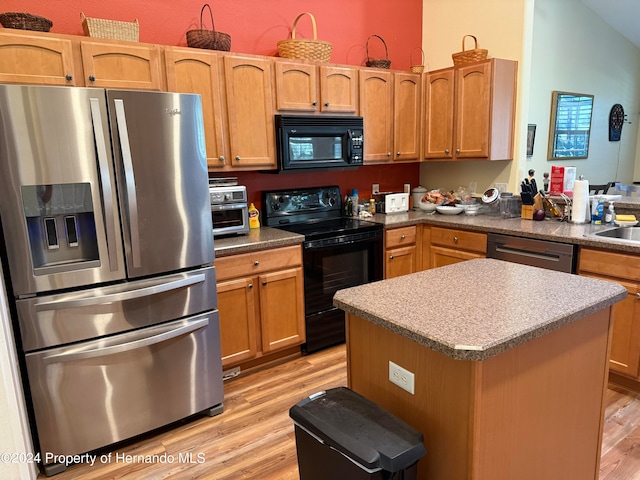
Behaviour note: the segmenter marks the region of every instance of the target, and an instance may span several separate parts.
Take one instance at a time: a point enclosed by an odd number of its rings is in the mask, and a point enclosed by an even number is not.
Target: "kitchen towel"
[[[588,214],[590,214],[589,203],[589,184],[588,180],[575,180],[574,183],[571,216],[571,223],[587,223]]]

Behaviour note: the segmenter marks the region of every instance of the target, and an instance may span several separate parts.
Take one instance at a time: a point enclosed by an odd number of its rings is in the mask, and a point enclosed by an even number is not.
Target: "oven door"
[[[304,242],[303,246],[306,342],[302,347],[303,353],[310,353],[329,346],[345,342],[345,316],[343,311],[333,306],[333,297],[336,291],[342,289],[382,279],[383,275],[382,229],[366,233],[343,236],[338,242],[337,237],[320,241]]]
[[[248,207],[246,203],[231,203],[227,204],[212,204],[211,209],[213,228],[213,233],[214,237],[218,236],[234,234],[245,234],[249,232]]]

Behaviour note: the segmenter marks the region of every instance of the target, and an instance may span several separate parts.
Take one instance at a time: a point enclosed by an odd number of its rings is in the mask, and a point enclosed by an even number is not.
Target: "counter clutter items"
[[[606,391],[612,305],[627,298],[627,290],[617,283],[490,259],[477,259],[337,291],[333,304],[347,313],[348,382],[351,388],[424,433],[427,455],[418,462],[418,480],[449,480],[455,478],[516,478],[520,480],[537,480],[541,478],[597,478],[604,418],[603,396]],[[389,380],[390,361],[403,369],[409,381],[395,383]],[[485,295],[488,282],[501,295]],[[551,309],[540,309],[540,298],[555,306]],[[463,296],[452,285],[470,286]],[[438,294],[414,295],[425,288]]]

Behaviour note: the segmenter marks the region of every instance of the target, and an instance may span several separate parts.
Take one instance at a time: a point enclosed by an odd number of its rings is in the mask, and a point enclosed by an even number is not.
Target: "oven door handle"
[[[207,327],[209,324],[209,318],[203,318],[182,326],[147,337],[121,344],[105,347],[81,347],[81,350],[71,348],[67,351],[46,356],[42,360],[47,363],[57,363],[75,361],[117,354],[161,343],[168,340],[181,336],[189,334],[197,330]]]
[[[236,204],[212,204],[211,206],[211,210],[214,211],[235,210],[237,210],[242,209],[247,207],[247,203],[240,203]]]
[[[38,303],[34,307],[37,312],[44,311],[65,309],[120,302],[127,300],[135,299],[156,294],[187,287],[205,281],[205,275],[201,273],[196,275],[147,287],[117,293],[107,294],[97,297],[87,297],[64,299]]]

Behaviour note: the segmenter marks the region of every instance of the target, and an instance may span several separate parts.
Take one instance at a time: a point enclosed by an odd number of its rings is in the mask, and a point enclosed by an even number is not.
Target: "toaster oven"
[[[223,186],[210,183],[209,188],[214,237],[228,235],[243,235],[249,233],[249,225],[247,195],[246,187],[239,185],[229,185]]]

